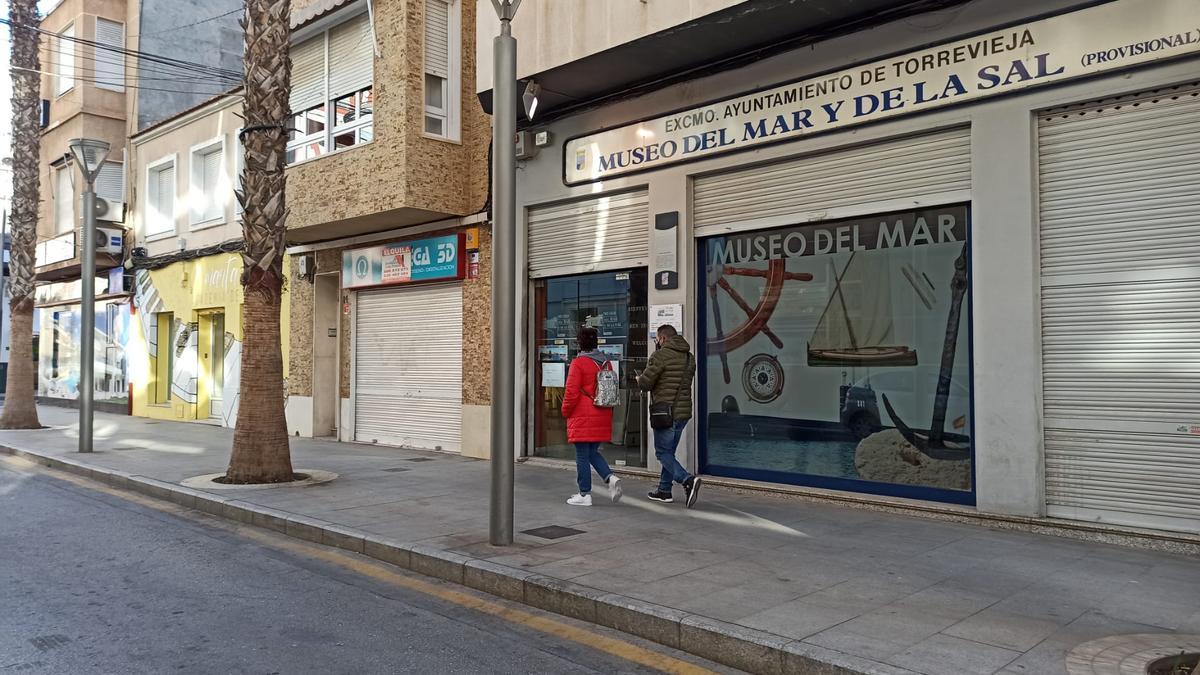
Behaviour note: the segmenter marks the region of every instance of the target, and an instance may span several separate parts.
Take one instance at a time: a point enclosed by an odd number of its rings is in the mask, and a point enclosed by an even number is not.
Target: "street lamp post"
[[[492,356],[490,543],[501,547],[513,543],[515,403],[514,398],[515,368],[516,301],[515,295],[516,251],[515,131],[516,127],[516,42],[511,33],[511,22],[522,0],[491,0],[501,22],[501,32],[494,40],[493,159],[493,219]]]
[[[92,453],[94,378],[95,304],[95,272],[97,203],[94,184],[111,148],[107,142],[90,139],[72,139],[69,144],[74,163],[79,167],[86,186],[82,196],[82,206],[84,214],[83,247],[81,270],[81,329],[79,399],[80,407],[78,453]]]

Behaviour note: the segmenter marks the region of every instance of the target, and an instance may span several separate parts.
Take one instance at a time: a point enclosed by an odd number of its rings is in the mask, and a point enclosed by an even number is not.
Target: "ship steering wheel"
[[[784,283],[789,280],[802,281],[812,281],[813,275],[807,273],[787,272],[785,260],[770,260],[766,270],[724,265],[710,266],[707,279],[716,335],[707,340],[707,352],[718,354],[721,361],[725,383],[730,384],[731,377],[727,356],[729,352],[743,346],[761,332],[780,350],[784,347],[783,341],[769,328],[768,323],[779,303]],[[726,276],[740,276],[764,279],[764,285],[755,306],[751,306],[745,299],[727,280]],[[718,298],[718,290],[724,291],[746,315],[746,319],[725,334]]]

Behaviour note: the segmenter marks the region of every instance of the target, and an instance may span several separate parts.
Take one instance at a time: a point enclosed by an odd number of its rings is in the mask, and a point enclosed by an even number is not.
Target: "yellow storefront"
[[[133,415],[175,421],[205,421],[232,427],[236,420],[240,379],[241,348],[243,337],[242,314],[241,257],[235,253],[226,253],[177,262],[154,269],[138,269],[135,273],[135,328],[129,355],[130,378],[133,391]],[[281,320],[282,343],[287,345],[289,325],[288,296],[285,292]],[[287,355],[281,344],[285,380],[288,372]],[[287,390],[281,384],[281,396]]]

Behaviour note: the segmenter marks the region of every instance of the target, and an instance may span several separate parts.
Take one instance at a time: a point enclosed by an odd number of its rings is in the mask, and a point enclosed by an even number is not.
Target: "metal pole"
[[[93,182],[88,180],[82,199],[84,213],[83,252],[81,274],[81,329],[79,399],[80,406],[78,451],[83,454],[92,452],[94,376],[94,352],[95,312],[96,196]]]
[[[504,546],[513,543],[515,403],[514,399],[516,311],[515,293],[516,251],[515,129],[516,123],[516,41],[511,34],[511,21],[520,0],[492,0],[501,20],[501,34],[494,39],[493,159],[493,204],[492,351],[491,466],[490,539],[491,545]]]

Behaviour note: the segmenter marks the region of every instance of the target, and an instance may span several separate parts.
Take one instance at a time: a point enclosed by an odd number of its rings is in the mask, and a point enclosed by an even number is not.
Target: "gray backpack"
[[[593,404],[599,408],[616,408],[619,402],[619,377],[612,367],[611,361],[605,361],[601,364],[597,361],[600,368],[596,376],[596,393],[593,399]]]

